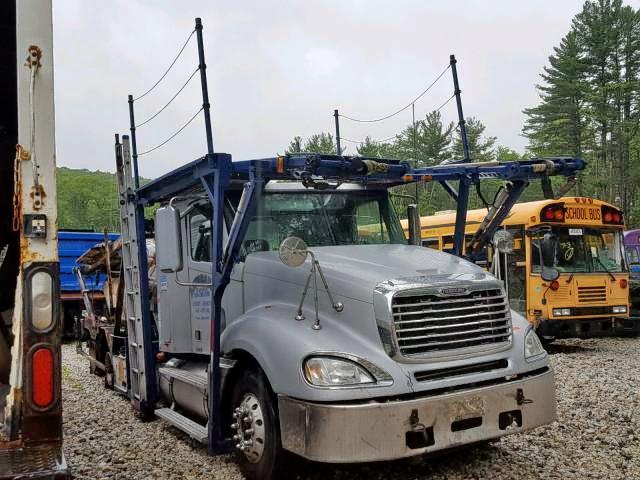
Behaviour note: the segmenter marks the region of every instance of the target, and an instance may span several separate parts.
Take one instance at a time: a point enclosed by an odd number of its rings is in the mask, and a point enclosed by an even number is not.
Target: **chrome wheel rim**
[[[250,463],[258,463],[263,456],[265,444],[265,419],[261,404],[256,396],[251,393],[247,393],[233,413],[234,423],[230,426],[235,433],[233,437],[236,449],[242,453]]]

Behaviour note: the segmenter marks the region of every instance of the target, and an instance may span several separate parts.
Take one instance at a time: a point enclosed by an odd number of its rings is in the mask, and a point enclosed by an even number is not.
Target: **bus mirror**
[[[508,253],[513,253],[515,245],[514,237],[512,233],[506,230],[499,230],[495,232],[493,239],[493,243],[498,252],[505,254]]]
[[[156,260],[159,270],[165,273],[173,273],[181,271],[183,267],[183,263],[180,221],[180,213],[178,209],[171,205],[167,205],[158,209],[155,216]]]
[[[411,245],[421,246],[421,221],[417,204],[410,204],[407,208],[408,230],[409,234],[409,238],[408,243]]]
[[[556,249],[556,237],[551,233],[544,233],[541,244],[541,253],[543,260],[543,265],[552,265],[554,264]]]
[[[560,273],[558,269],[553,267],[543,267],[541,273],[541,277],[544,281],[548,282],[552,282],[558,279],[560,275]]]

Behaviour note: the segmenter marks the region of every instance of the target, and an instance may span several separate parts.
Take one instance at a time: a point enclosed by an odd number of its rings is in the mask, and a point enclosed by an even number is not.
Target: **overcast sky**
[[[304,137],[323,131],[333,131],[333,108],[356,118],[380,117],[410,102],[445,68],[452,52],[457,59],[465,115],[480,118],[487,127],[487,133],[498,137],[498,144],[522,151],[527,143],[521,135],[524,108],[537,103],[536,83],[550,53],[569,29],[572,17],[582,8],[582,0],[472,1],[433,1],[311,0],[289,1],[251,0],[244,1],[200,0],[54,0],[54,30],[57,157],[59,166],[114,171],[113,133],[128,133],[127,94],[139,95],[153,85],[173,59],[193,27],[196,15],[203,19],[215,151],[231,153],[235,160],[272,156],[283,152],[295,134]],[[140,159],[140,174],[151,179],[205,153],[204,123],[199,117],[168,145]],[[188,120],[201,106],[200,85],[197,76],[157,119],[138,130],[138,148],[140,152],[163,141]],[[196,37],[158,88],[136,104],[137,121],[142,122],[164,105],[197,67]],[[341,134],[348,139],[388,138],[412,120],[410,109],[390,120],[376,124],[356,124],[342,119]],[[453,92],[450,72],[416,106],[417,118],[443,103]],[[457,120],[454,101],[441,110],[446,120]],[[346,143],[348,153],[355,153],[355,145]],[[640,0],[627,1],[628,5],[640,6]]]

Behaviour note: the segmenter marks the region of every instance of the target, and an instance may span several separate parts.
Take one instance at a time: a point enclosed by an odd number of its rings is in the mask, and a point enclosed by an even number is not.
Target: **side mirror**
[[[499,230],[494,233],[493,242],[494,246],[498,252],[503,253],[513,253],[515,242],[514,237],[512,233],[506,230]]]
[[[155,220],[156,258],[156,262],[161,272],[168,273],[174,273],[183,270],[183,261],[180,222],[180,213],[178,209],[171,205],[159,208],[156,212]]]
[[[292,236],[284,239],[279,246],[279,257],[283,264],[290,267],[298,267],[304,264],[309,253],[307,244],[301,239],[298,237]]]
[[[556,244],[556,237],[551,233],[544,233],[541,244],[541,252],[546,264],[553,264],[555,256]]]
[[[417,204],[410,204],[407,208],[408,230],[409,234],[409,238],[408,243],[411,245],[421,246],[421,221]]]
[[[544,281],[549,282],[550,282],[554,281],[558,279],[560,275],[560,273],[558,269],[553,267],[543,267],[541,273],[541,277]]]

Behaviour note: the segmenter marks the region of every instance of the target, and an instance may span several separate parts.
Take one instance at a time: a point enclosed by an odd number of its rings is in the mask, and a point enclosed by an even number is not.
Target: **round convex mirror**
[[[291,236],[284,239],[279,246],[279,255],[282,263],[290,267],[297,267],[303,265],[308,255],[308,248],[304,240],[298,237]]]
[[[542,268],[541,274],[541,278],[545,281],[550,282],[554,281],[558,279],[560,275],[560,273],[558,269],[553,267],[546,267],[546,266]]]

